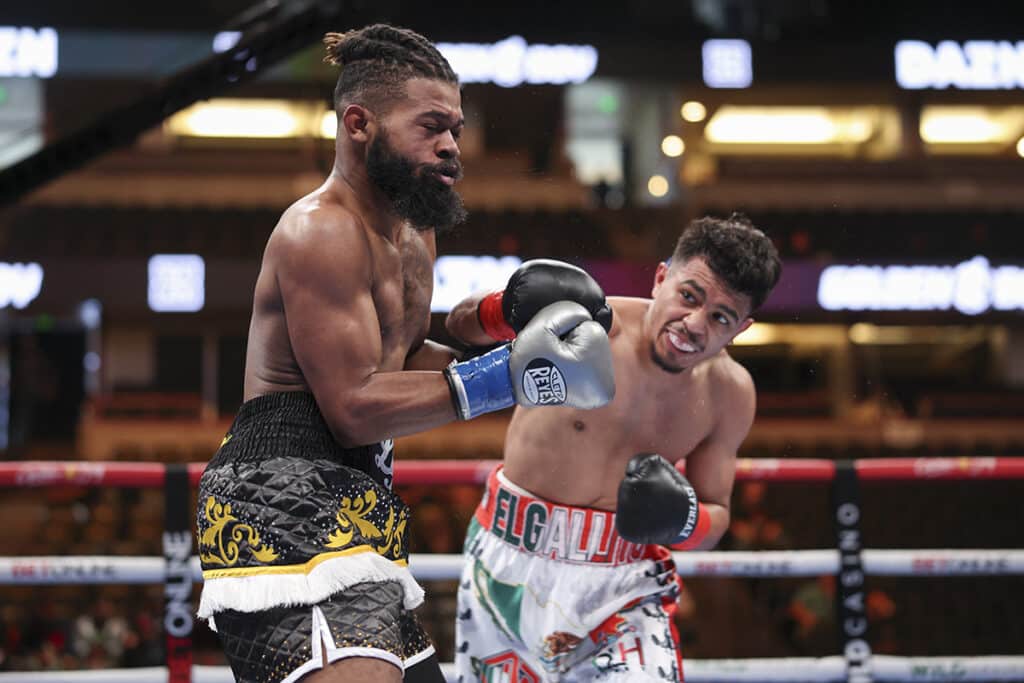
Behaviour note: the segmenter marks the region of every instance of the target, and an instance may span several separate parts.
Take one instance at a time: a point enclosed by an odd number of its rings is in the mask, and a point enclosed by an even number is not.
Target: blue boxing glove
[[[582,305],[569,301],[559,301],[544,308],[534,316],[513,342],[465,362],[451,364],[445,370],[457,415],[464,420],[519,404],[527,407],[557,405],[587,409],[603,406],[614,397],[614,381],[609,340],[603,327],[592,319],[590,313]]]
[[[454,362],[447,367],[444,372],[449,384],[457,414],[460,419],[467,420],[482,414],[503,409],[515,404],[508,365],[512,344],[505,344],[487,353],[463,362]]]

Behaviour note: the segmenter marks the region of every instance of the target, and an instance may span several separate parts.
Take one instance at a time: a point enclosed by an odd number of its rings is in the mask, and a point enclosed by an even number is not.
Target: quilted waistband
[[[278,392],[262,395],[249,400],[242,404],[235,418],[235,424],[238,429],[256,421],[285,421],[325,428],[327,426],[313,395],[309,392],[296,391],[292,392]]]

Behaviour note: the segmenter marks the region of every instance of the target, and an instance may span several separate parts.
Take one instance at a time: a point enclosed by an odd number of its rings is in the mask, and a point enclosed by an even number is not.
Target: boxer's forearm
[[[449,313],[445,322],[446,330],[454,337],[469,346],[488,346],[495,344],[495,339],[485,332],[478,317],[478,310],[480,302],[489,292],[478,292],[467,297],[457,304]]]
[[[728,529],[730,520],[730,512],[728,508],[724,506],[712,503],[703,503],[703,512],[709,516],[710,522],[710,526],[706,536],[691,550],[697,550],[701,551],[710,550],[714,548]]]
[[[425,340],[420,346],[407,356],[403,369],[409,371],[419,371],[442,370],[454,360],[461,360],[461,354],[448,346],[429,340]]]

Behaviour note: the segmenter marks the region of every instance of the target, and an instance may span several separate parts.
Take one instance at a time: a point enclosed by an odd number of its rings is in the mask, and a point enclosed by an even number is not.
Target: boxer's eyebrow
[[[682,284],[688,285],[698,292],[701,297],[706,299],[707,295],[706,290],[693,279],[687,279],[682,282]]]
[[[457,115],[451,112],[446,112],[438,110],[433,110],[421,113],[420,118],[431,118],[444,125],[454,128],[465,126],[465,118]]]
[[[707,299],[707,293],[705,289],[693,279],[687,279],[681,283],[689,286],[693,289],[705,300]],[[734,322],[739,322],[739,317],[738,313],[728,306],[724,304],[718,304],[717,307],[719,308],[732,318]]]

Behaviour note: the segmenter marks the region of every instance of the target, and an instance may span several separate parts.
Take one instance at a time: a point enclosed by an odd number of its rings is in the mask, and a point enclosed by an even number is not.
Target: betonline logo
[[[904,40],[895,45],[895,74],[897,82],[903,89],[944,89],[951,86],[961,89],[1007,89],[1024,88],[1024,42],[1012,43],[1008,41],[968,41],[961,44],[954,41],[941,41],[934,47],[928,43],[914,40]]]
[[[462,83],[491,82],[503,87],[514,87],[523,83],[538,84],[583,83],[595,72],[598,59],[597,49],[590,45],[552,45],[540,44],[528,45],[523,37],[515,35],[493,44],[461,43],[437,43],[436,47],[448,61]]]
[[[826,310],[955,310],[966,315],[977,315],[992,308],[999,311],[1024,310],[1024,268],[1009,265],[992,267],[984,256],[978,256],[954,266],[923,265],[919,266],[895,265],[890,266],[836,265],[825,268],[818,282],[818,303]]]

